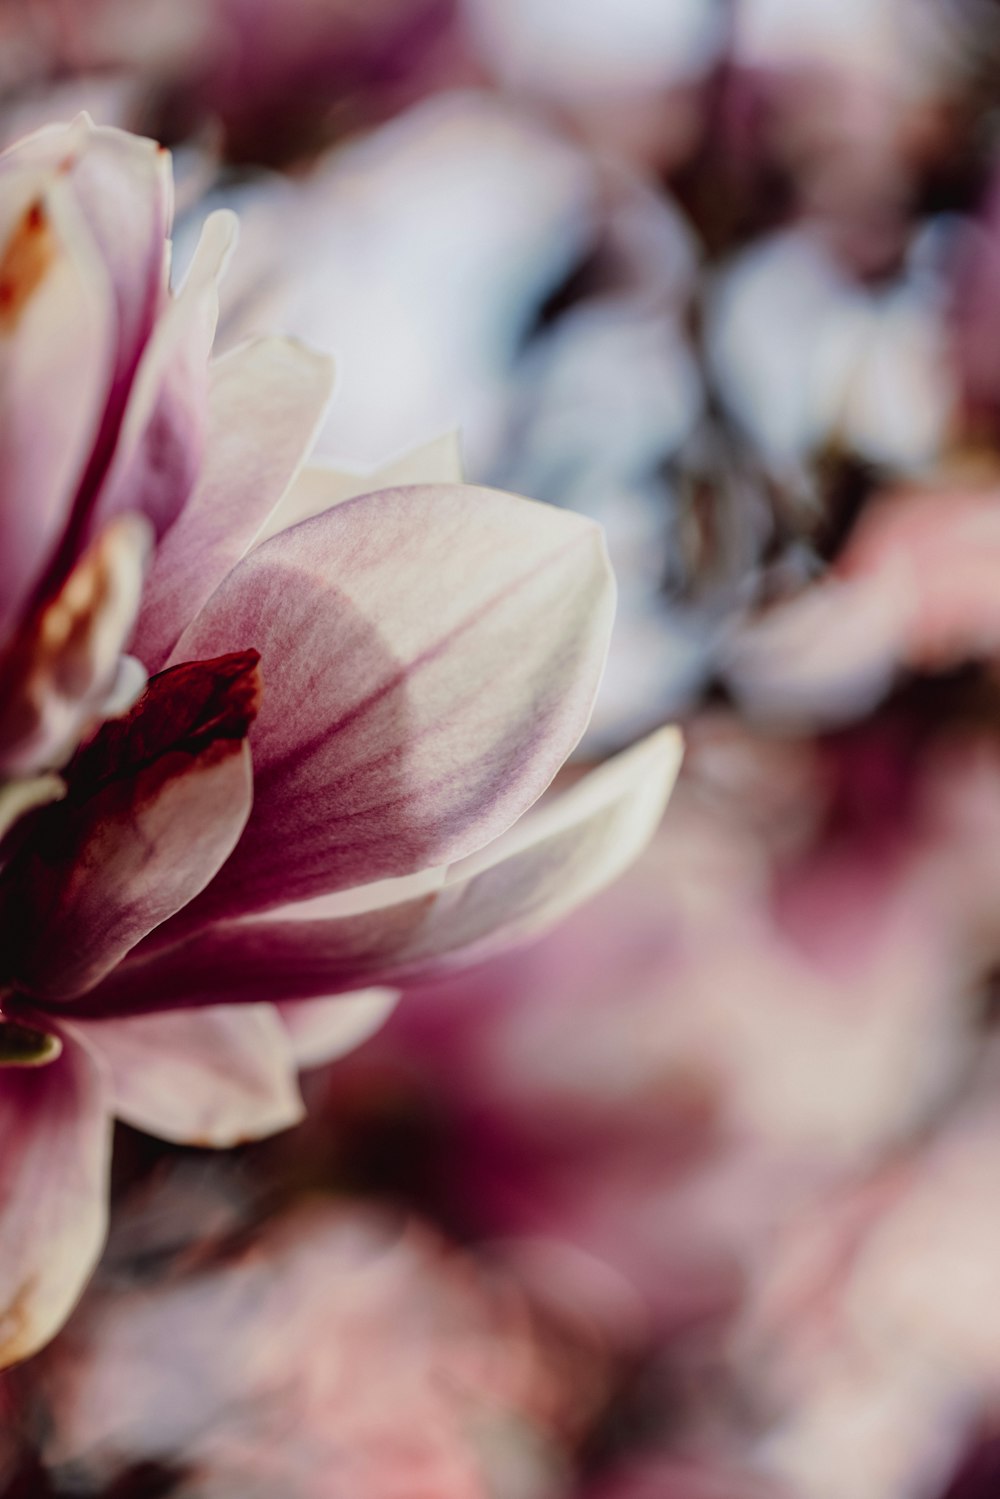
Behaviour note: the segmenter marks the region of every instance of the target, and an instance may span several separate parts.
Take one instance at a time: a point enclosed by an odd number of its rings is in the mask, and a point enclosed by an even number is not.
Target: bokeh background
[[[680,720],[689,745],[680,784],[653,847],[634,871],[544,941],[434,987],[415,988],[364,1047],[307,1077],[308,1121],[276,1140],[212,1157],[119,1130],[112,1240],[91,1292],[54,1345],[0,1381],[0,1483],[5,1496],[205,1499],[996,1499],[1000,1470],[1000,14],[991,0],[0,0],[0,139],[82,109],[170,144],[178,179],[177,273],[212,207],[235,206],[243,231],[223,290],[221,348],[258,332],[289,332],[335,355],[339,387],[318,451],[337,466],[377,477],[408,451],[459,441],[466,476],[587,512],[606,526],[621,594],[607,682],[580,763],[596,761],[660,722]]]

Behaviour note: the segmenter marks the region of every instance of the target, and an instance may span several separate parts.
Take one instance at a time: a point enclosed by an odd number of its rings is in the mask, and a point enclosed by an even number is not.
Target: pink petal
[[[728,685],[746,712],[799,728],[817,722],[833,726],[870,712],[891,686],[904,653],[915,609],[905,570],[893,565],[882,576],[830,577],[805,589],[800,595],[752,619],[732,636],[725,651],[723,667]]]
[[[160,318],[138,365],[110,469],[94,505],[92,526],[124,510],[135,510],[147,515],[160,535],[177,517],[188,498],[199,470],[203,453],[208,361],[218,317],[218,282],[235,239],[235,217],[225,210],[209,216],[184,285]]]
[[[19,948],[12,963],[20,986],[40,997],[63,999],[90,987],[115,966],[136,942],[199,893],[229,855],[244,826],[252,798],[252,775],[245,733],[260,691],[254,654],[175,669],[155,679],[127,719],[107,724],[67,770],[69,797],[43,813],[28,854],[9,869],[6,920]]]
[[[161,543],[148,581],[133,650],[151,671],[160,668],[183,630],[246,551],[291,482],[310,447],[329,398],[332,372],[328,361],[287,340],[266,339],[243,346],[210,366],[208,392],[208,425],[201,471],[184,509]]]
[[[0,1133],[4,1141],[0,1168],[0,1367],[30,1355],[51,1338],[71,1311],[96,1262],[104,1241],[111,1137],[108,1086],[99,1064],[67,1029],[63,1054],[47,1065],[36,1068],[0,1068]]]
[[[377,889],[368,908],[360,907],[361,891],[287,907],[265,918],[224,923],[169,950],[142,947],[73,1013],[118,1014],[255,999],[294,1001],[379,982],[424,976],[459,961],[482,958],[501,946],[529,938],[601,889],[637,856],[656,828],[679,765],[681,746],[677,732],[665,729],[599,768],[482,853],[456,864],[441,881],[429,878],[423,891],[405,893],[393,904],[386,889]]]
[[[292,1046],[296,1063],[301,1068],[311,1068],[336,1060],[354,1050],[380,1029],[392,1012],[400,998],[399,991],[386,988],[375,988],[304,1002],[279,1005],[277,1009]]]
[[[269,687],[254,731],[255,807],[240,847],[210,891],[184,918],[185,926],[408,872],[466,854],[504,830],[544,789],[584,729],[602,668],[613,609],[613,589],[599,529],[576,516],[486,489],[444,486],[395,489],[359,497],[266,542],[237,567],[180,640],[174,660],[253,644],[260,652]]]
[[[112,293],[107,274],[66,179],[16,165],[15,158],[7,156],[0,182],[0,450],[4,456],[0,480],[0,642],[9,634],[55,556],[85,472],[111,382],[115,356]]]
[[[138,1129],[177,1143],[225,1148],[290,1127],[301,1119],[303,1110],[289,1038],[274,1008],[258,1004],[89,1023],[85,1028],[88,1041],[109,1067],[115,1114]]]
[[[20,634],[0,666],[0,773],[21,776],[64,764],[93,721],[108,715],[108,699],[119,677],[122,653],[138,610],[150,538],[148,524],[141,516],[125,515],[110,524],[78,562],[58,593],[40,609]]]
[[[96,127],[85,113],[68,125],[49,126],[17,144],[2,160],[2,167],[29,167],[60,176],[67,182],[110,277],[117,322],[115,386],[123,390],[130,379],[166,291],[165,249],[172,219],[172,179],[169,154],[155,142],[116,128]]]

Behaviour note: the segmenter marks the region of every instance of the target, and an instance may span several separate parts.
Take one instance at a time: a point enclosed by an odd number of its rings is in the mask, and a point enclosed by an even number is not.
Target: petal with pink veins
[[[286,339],[254,340],[215,362],[209,369],[207,433],[201,470],[187,504],[160,544],[147,584],[133,649],[151,671],[161,667],[180,634],[250,546],[296,476],[325,411],[333,382],[330,361]]]
[[[88,1023],[86,1039],[109,1066],[115,1115],[137,1128],[175,1143],[225,1148],[288,1128],[304,1116],[290,1040],[274,1008],[266,1003]]]
[[[254,999],[295,1002],[381,982],[428,976],[456,962],[486,957],[495,949],[531,938],[612,881],[642,850],[657,826],[679,766],[682,744],[676,730],[663,730],[600,767],[483,852],[456,864],[442,876],[435,870],[418,880],[400,881],[399,899],[392,901],[390,884],[375,886],[369,906],[364,907],[364,890],[303,902],[254,919],[223,923],[164,951],[153,942],[141,947],[73,1012],[116,1015]]]
[[[149,931],[187,903],[209,881],[232,850],[244,826],[252,800],[252,771],[245,735],[260,694],[256,655],[249,651],[220,661],[197,663],[159,675],[127,718],[107,724],[66,770],[69,792],[65,801],[42,811],[31,848],[7,870],[6,917],[16,950],[12,965],[19,987],[47,1000],[69,998],[96,983]]]
[[[269,687],[252,737],[255,771],[255,807],[238,849],[209,891],[182,918],[187,931],[215,917],[242,914],[442,863],[471,852],[503,831],[541,794],[585,728],[603,666],[615,595],[600,530],[578,516],[481,488],[440,486],[386,490],[358,497],[269,540],[240,563],[178,643],[172,658],[178,660],[254,645],[260,652]]]
[[[0,1366],[7,1366],[32,1354],[54,1334],[72,1309],[98,1258],[105,1237],[111,1137],[110,1101],[106,1077],[97,1059],[67,1030],[63,1052],[46,1066],[0,1068],[0,1130],[4,1143],[0,1167]]]

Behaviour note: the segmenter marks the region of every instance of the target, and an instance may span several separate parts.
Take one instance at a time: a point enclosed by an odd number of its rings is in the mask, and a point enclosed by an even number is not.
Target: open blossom
[[[284,340],[256,340],[208,364],[217,308],[216,281],[234,232],[229,214],[211,218],[180,293],[168,290],[169,162],[153,144],[82,121],[38,133],[0,159],[0,332],[3,525],[0,589],[0,745],[9,823],[1,851],[0,1108],[6,1144],[0,1171],[0,1358],[23,1358],[61,1323],[103,1242],[111,1115],[172,1139],[219,1145],[286,1125],[299,1114],[294,1067],[344,1050],[383,1016],[392,996],[379,986],[529,933],[597,888],[631,858],[656,820],[679,756],[670,733],[636,747],[509,832],[512,823],[538,798],[584,729],[606,649],[613,595],[599,531],[581,519],[500,493],[447,482],[351,486],[329,471],[299,469],[329,392],[327,362]]]

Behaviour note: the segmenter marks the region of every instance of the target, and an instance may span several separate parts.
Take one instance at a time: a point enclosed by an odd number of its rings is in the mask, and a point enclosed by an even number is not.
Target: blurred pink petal
[[[997,558],[1000,553],[1000,496],[993,489],[964,487],[939,478],[932,487],[889,492],[878,497],[862,514],[831,573],[732,632],[724,670],[736,693],[751,712],[801,726],[834,724],[859,718],[874,707],[907,669],[928,673],[948,671],[970,661],[991,659],[1000,652],[1000,611],[996,587]]]
[[[46,1362],[25,1370],[26,1386],[48,1413],[45,1465],[56,1472],[66,1464],[99,1490],[134,1463],[179,1461],[194,1491],[233,1496],[261,1492],[297,1499],[322,1499],[334,1493],[361,1499],[408,1495],[439,1499],[480,1499],[485,1492],[519,1492],[518,1477],[545,1493],[547,1373],[515,1289],[417,1223],[399,1223],[345,1202],[340,1207],[318,1205],[281,1216],[219,1264],[145,1288],[96,1290]]]
[[[109,1083],[97,1059],[68,1035],[61,1055],[43,1067],[4,1067],[0,1079],[0,1117],[5,1145],[0,1170],[0,1238],[5,1246],[0,1265],[0,1365],[22,1359],[50,1338],[66,1317],[90,1275],[103,1244],[107,1212],[106,1198],[111,1142]]]

